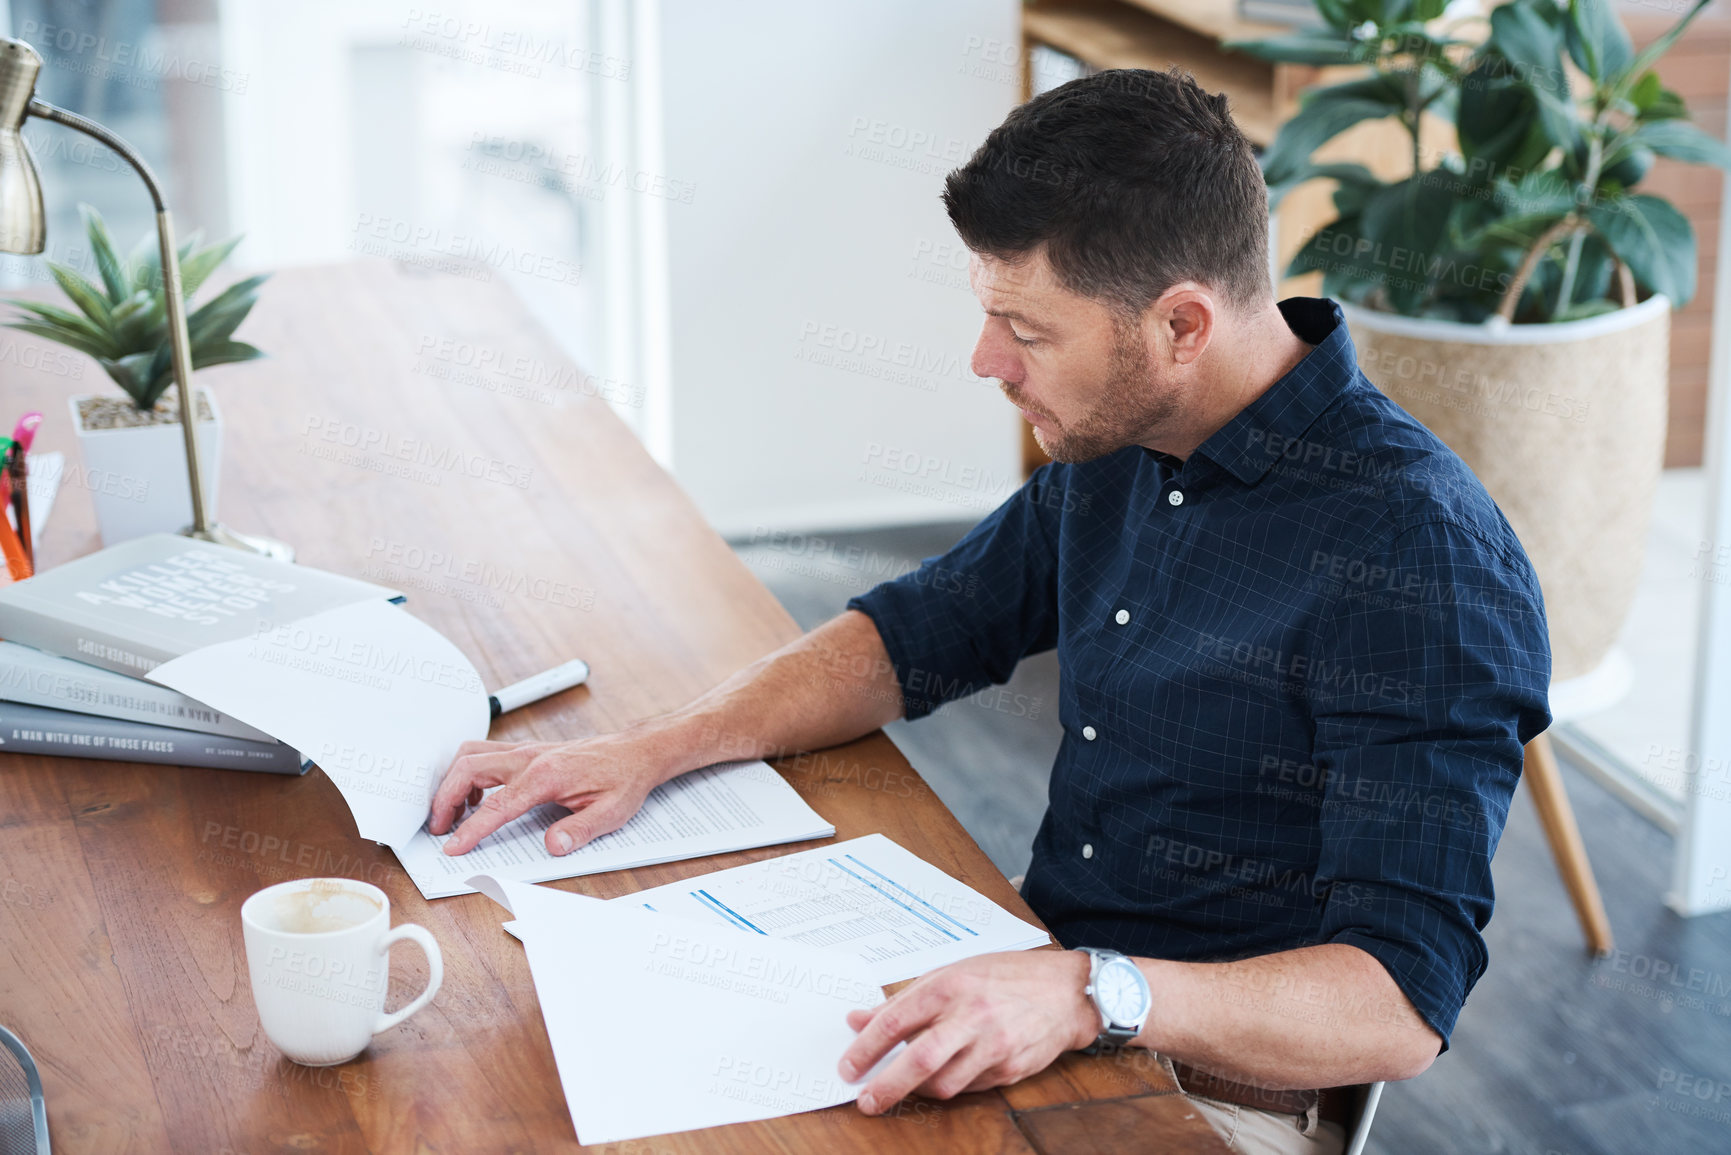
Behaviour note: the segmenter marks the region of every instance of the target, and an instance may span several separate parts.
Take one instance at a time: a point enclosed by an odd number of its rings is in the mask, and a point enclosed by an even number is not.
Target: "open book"
[[[554,857],[545,850],[544,831],[567,812],[556,806],[543,806],[506,825],[463,857],[448,857],[426,829],[430,800],[462,742],[487,736],[490,712],[480,676],[455,644],[399,606],[375,599],[328,610],[256,635],[206,646],[154,668],[149,677],[288,743],[313,759],[343,794],[362,836],[389,845],[427,898],[471,892],[464,879],[481,873],[516,881],[541,881],[834,835],[834,830],[773,769],[760,761],[713,767],[678,777],[653,791],[641,810],[627,825],[566,856]]]

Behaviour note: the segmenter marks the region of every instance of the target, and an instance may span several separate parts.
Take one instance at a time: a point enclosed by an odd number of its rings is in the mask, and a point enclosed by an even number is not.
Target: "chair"
[[[0,1026],[0,1093],[0,1155],[51,1155],[42,1085],[36,1064],[22,1041],[4,1026]]]
[[[1350,1088],[1357,1094],[1358,1100],[1349,1113],[1351,1125],[1346,1128],[1346,1142],[1343,1155],[1362,1155],[1369,1137],[1372,1121],[1384,1087],[1384,1082],[1379,1081]]]
[[[1523,775],[1568,894],[1575,909],[1591,954],[1602,957],[1610,954],[1615,944],[1603,902],[1566,794],[1549,735],[1544,732],[1526,745]],[[1548,695],[1554,725],[1610,706],[1622,699],[1633,683],[1633,668],[1621,648],[1613,648],[1599,666],[1585,675],[1552,684]]]

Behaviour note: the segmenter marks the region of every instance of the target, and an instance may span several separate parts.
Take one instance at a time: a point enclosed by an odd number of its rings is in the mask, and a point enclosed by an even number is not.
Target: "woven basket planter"
[[[1449,445],[1480,478],[1524,545],[1541,581],[1553,653],[1554,681],[1589,673],[1605,658],[1624,623],[1639,579],[1666,436],[1670,301],[1661,295],[1598,317],[1553,324],[1475,325],[1410,318],[1341,304],[1366,376]]]

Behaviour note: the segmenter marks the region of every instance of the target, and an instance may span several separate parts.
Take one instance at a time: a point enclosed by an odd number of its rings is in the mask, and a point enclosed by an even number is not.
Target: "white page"
[[[552,880],[833,835],[835,828],[815,812],[780,775],[762,761],[721,764],[682,775],[654,789],[639,812],[618,830],[598,838],[562,857],[548,853],[543,838],[547,829],[570,812],[553,804],[537,807],[493,833],[463,856],[447,856],[441,849],[452,835],[432,836],[424,827],[395,853],[425,897],[431,899],[472,892],[465,879],[476,872],[527,883]]]
[[[613,899],[611,904],[647,907],[650,911],[732,927],[741,932],[847,951],[871,965],[877,983],[887,985],[978,954],[1043,946],[1050,936],[878,833],[868,836],[724,870]]]
[[[600,1144],[794,1114],[855,1100],[861,1085],[842,1082],[836,1065],[855,1037],[845,1012],[879,1005],[884,998],[868,967],[847,954],[780,940],[746,939],[728,930],[508,880],[476,877],[476,889],[511,900],[577,1137],[582,1144]],[[893,1050],[867,1078],[894,1057]]]
[[[33,453],[28,454],[26,491],[33,538],[39,537],[45,528],[62,480],[65,458],[61,452]],[[17,519],[8,502],[6,516],[16,531]]]
[[[147,676],[271,735],[316,762],[343,794],[362,836],[391,845],[406,843],[426,821],[432,795],[463,740],[486,738],[490,722],[488,699],[478,674],[455,644],[399,606],[379,598],[304,617],[286,625],[263,624],[254,636],[206,646],[156,667]]]

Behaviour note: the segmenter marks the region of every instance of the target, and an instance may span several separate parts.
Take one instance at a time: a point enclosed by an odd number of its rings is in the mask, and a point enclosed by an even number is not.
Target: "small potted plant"
[[[1365,374],[1458,452],[1484,481],[1532,557],[1546,600],[1557,680],[1593,671],[1610,650],[1635,595],[1665,439],[1670,311],[1689,302],[1696,280],[1696,245],[1689,221],[1663,198],[1633,191],[1658,155],[1731,169],[1731,149],[1687,122],[1688,110],[1652,68],[1707,3],[1701,0],[1639,54],[1606,0],[1510,0],[1481,15],[1444,25],[1444,0],[1316,0],[1325,26],[1267,40],[1230,42],[1225,47],[1292,64],[1363,66],[1351,80],[1309,91],[1261,159],[1272,200],[1311,178],[1334,180],[1335,219],[1305,240],[1287,275],[1321,271],[1324,294],[1341,301]],[[1312,153],[1357,123],[1392,117],[1411,135],[1410,171],[1396,180],[1380,180],[1361,164],[1315,162]],[[1452,123],[1459,152],[1438,153],[1421,145],[1421,121]]]
[[[78,311],[23,298],[9,301],[24,312],[7,325],[52,340],[93,357],[124,392],[124,397],[100,394],[71,397],[69,404],[104,546],[148,533],[178,531],[192,521],[184,439],[173,379],[157,235],[150,231],[124,261],[119,257],[102,217],[87,204],[80,206],[101,284],[94,284],[69,266],[47,261],[53,277]],[[268,273],[241,279],[188,314],[187,321],[193,369],[259,358],[262,351],[232,336],[256,302],[257,291]],[[194,390],[205,501],[215,508],[222,421],[213,394],[202,388]],[[236,246],[241,237],[203,248],[196,232],[178,250],[184,299],[189,300]]]

